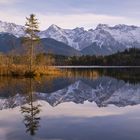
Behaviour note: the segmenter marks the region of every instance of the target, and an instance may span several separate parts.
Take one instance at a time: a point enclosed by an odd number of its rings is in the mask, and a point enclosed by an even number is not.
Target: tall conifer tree
[[[26,38],[25,36],[24,41],[29,45],[30,55],[30,72],[32,72],[32,70],[34,59],[33,61],[34,55],[34,49],[36,45],[40,42],[40,39],[38,35],[37,34],[39,31],[39,25],[38,20],[37,20],[35,15],[33,14],[31,14],[29,18],[27,16],[26,20],[27,20],[25,25],[26,29],[25,31],[26,35]]]

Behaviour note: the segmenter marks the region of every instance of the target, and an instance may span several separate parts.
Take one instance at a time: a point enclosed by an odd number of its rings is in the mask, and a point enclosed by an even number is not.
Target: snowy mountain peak
[[[46,30],[60,30],[61,28],[54,24],[53,24]]]
[[[96,28],[96,30],[100,29],[109,28],[109,25],[105,24],[98,24]]]
[[[123,30],[121,29],[126,30],[134,30],[138,28],[137,26],[131,25],[131,26],[123,24],[118,24],[120,25],[116,25],[112,28],[116,29],[120,30],[118,29]]]
[[[20,37],[25,35],[25,27],[20,25],[16,25],[15,23],[11,23],[5,22],[0,21],[0,33],[7,33],[12,34],[17,37]]]
[[[78,31],[82,31],[86,30],[82,27],[77,27],[74,29],[72,30]]]

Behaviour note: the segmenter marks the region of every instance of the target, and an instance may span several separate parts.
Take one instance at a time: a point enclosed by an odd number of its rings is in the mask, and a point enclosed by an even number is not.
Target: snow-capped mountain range
[[[85,101],[94,102],[96,103],[98,107],[105,107],[111,104],[112,104],[119,107],[124,107],[130,105],[135,105],[140,104],[140,84],[132,84],[125,82],[122,80],[118,80],[114,78],[104,76],[92,81],[85,81],[81,79],[77,80],[73,83],[63,88],[58,90],[51,93],[43,93],[35,92],[33,95],[35,100],[33,101],[44,101],[49,103],[50,105],[54,107],[60,104],[67,102],[73,102],[77,104],[83,104]],[[27,99],[29,98],[22,94],[14,94],[16,95],[10,97],[4,98],[0,98],[0,109],[3,109],[12,108],[26,104],[27,102],[26,97]]]
[[[67,29],[63,29],[55,25],[51,25],[48,29],[39,32],[40,39],[41,38],[51,38],[64,43],[70,46],[79,51],[84,52],[91,53],[91,50],[95,55],[96,53],[101,54],[110,54],[114,53],[118,51],[122,51],[125,49],[135,47],[140,48],[140,27],[134,26],[123,25],[118,25],[111,27],[105,24],[100,24],[94,29],[86,30],[83,28]],[[25,35],[25,27],[23,26],[17,25],[13,23],[9,23],[0,21],[0,33],[8,33],[13,35],[19,38]]]
[[[21,37],[25,35],[25,27],[20,25],[17,25],[13,23],[9,23],[0,21],[0,31],[1,35],[3,33],[8,33],[13,35],[17,37]]]

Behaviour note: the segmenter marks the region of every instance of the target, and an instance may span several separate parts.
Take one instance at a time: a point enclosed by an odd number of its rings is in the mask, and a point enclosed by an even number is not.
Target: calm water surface
[[[17,78],[4,78],[0,77],[0,140],[139,140],[140,138],[140,74],[139,69],[69,69],[62,69],[68,73],[61,77],[51,76],[33,79]]]

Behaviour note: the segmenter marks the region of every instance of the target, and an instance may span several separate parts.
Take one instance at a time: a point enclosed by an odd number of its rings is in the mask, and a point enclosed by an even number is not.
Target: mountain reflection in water
[[[23,122],[26,128],[26,132],[30,132],[30,135],[35,135],[40,127],[40,123],[41,119],[40,114],[44,107],[41,102],[46,103],[53,107],[65,106],[67,105],[65,103],[83,104],[88,102],[95,103],[99,107],[107,107],[110,105],[114,105],[117,107],[123,107],[132,106],[140,104],[140,84],[139,69],[134,69],[124,70],[126,69],[116,70],[94,70],[90,69],[86,70],[80,69],[68,70],[66,75],[60,77],[56,77],[50,76],[39,78],[34,79],[16,78],[10,78],[6,77],[4,78],[0,77],[0,110],[13,109],[20,106],[20,111],[23,117]]]
[[[132,76],[132,80],[130,73],[127,73],[128,77],[126,82],[126,76],[125,79],[124,79],[119,76],[119,78],[101,74],[97,71],[93,70],[90,71],[86,70],[80,71],[74,70],[76,71],[72,71],[63,77],[44,77],[40,79],[27,79],[1,78],[0,95],[1,99],[0,105],[0,109],[12,108],[14,107],[23,105],[27,103],[30,98],[28,97],[31,93],[32,97],[31,98],[32,102],[36,101],[37,100],[42,100],[47,102],[52,106],[56,106],[59,104],[66,102],[73,102],[77,104],[81,103],[82,104],[86,101],[92,102],[96,103],[98,107],[106,106],[110,104],[113,104],[119,107],[121,107],[129,105],[135,105],[140,103],[140,88],[139,77],[135,77],[138,79],[134,79],[134,76]],[[118,72],[115,76],[119,75],[119,73]]]

